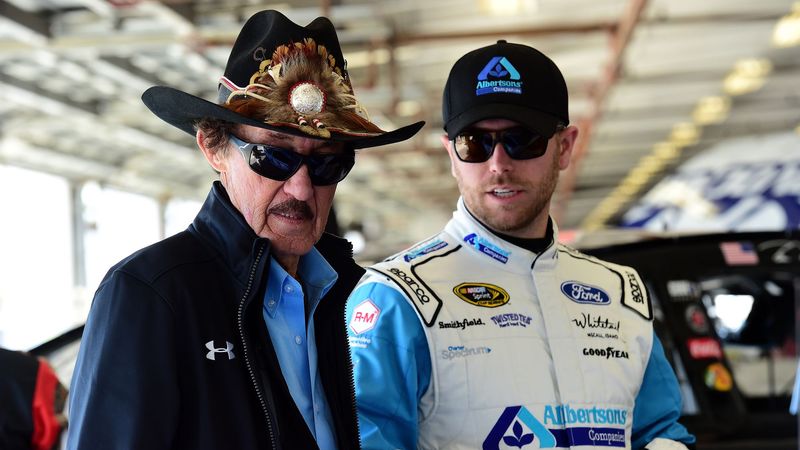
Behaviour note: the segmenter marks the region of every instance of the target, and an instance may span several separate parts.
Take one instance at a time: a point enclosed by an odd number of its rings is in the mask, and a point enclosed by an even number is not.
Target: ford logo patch
[[[610,304],[610,296],[603,290],[596,287],[574,281],[568,281],[561,284],[561,291],[569,298],[575,302],[584,304],[605,305]]]

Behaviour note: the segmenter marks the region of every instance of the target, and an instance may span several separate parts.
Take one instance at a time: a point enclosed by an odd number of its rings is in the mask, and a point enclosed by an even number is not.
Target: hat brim
[[[549,138],[553,136],[557,127],[563,120],[551,115],[534,109],[506,103],[489,103],[472,107],[452,119],[444,126],[449,139],[453,139],[466,128],[477,122],[488,119],[507,119],[517,122],[538,133]]]
[[[176,89],[164,86],[154,86],[146,90],[142,96],[142,101],[154,114],[166,122],[193,136],[196,134],[194,126],[196,122],[204,118],[218,119],[228,122],[256,127],[306,138],[321,139],[307,134],[290,124],[284,126],[269,124],[241,115],[209,101]],[[391,131],[375,135],[361,135],[331,130],[331,137],[323,140],[347,143],[354,148],[369,148],[404,141],[414,136],[424,125],[425,121],[420,121],[413,124]]]

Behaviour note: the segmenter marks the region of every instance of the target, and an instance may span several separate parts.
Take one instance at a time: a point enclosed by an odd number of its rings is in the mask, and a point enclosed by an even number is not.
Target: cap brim
[[[477,122],[488,119],[508,119],[519,123],[544,136],[551,137],[562,120],[549,114],[533,109],[505,103],[489,103],[472,107],[466,111],[450,120],[445,126],[449,139],[453,139],[467,127]]]
[[[170,87],[162,86],[154,86],[146,90],[142,96],[142,101],[154,114],[166,122],[193,136],[195,135],[194,124],[200,119],[209,118],[271,130],[302,137],[321,139],[314,136],[310,136],[299,129],[289,126],[278,126],[269,124],[241,115],[209,101]],[[331,137],[325,140],[348,143],[355,148],[366,148],[380,146],[403,141],[412,137],[424,126],[425,122],[421,121],[395,130],[372,136],[368,136],[331,132]]]

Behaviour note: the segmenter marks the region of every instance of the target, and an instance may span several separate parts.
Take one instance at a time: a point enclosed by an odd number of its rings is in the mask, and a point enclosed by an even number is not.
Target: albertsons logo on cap
[[[476,96],[494,93],[505,93],[522,94],[522,83],[520,74],[506,57],[494,56],[477,76]]]

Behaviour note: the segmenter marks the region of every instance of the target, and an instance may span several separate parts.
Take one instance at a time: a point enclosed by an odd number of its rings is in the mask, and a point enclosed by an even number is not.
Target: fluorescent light
[[[693,123],[683,122],[684,123],[679,123],[674,126],[670,135],[670,143],[679,147],[684,147],[696,144],[699,140],[701,132],[700,128]]]
[[[772,42],[774,46],[782,48],[794,46],[800,44],[800,2],[796,2],[793,6],[793,12],[784,16],[776,23],[773,33]]]
[[[770,61],[766,59],[761,59],[751,58],[738,61],[733,69],[725,78],[723,82],[723,87],[725,92],[730,95],[740,95],[758,90],[763,86],[766,76],[772,71],[772,65]]]
[[[481,3],[482,9],[489,14],[495,16],[511,16],[525,13],[530,14],[534,13],[538,11],[538,0],[482,0]]]
[[[693,115],[695,123],[702,125],[715,124],[723,122],[727,117],[729,113],[731,103],[729,97],[717,96],[708,96],[700,99],[694,110]]]

